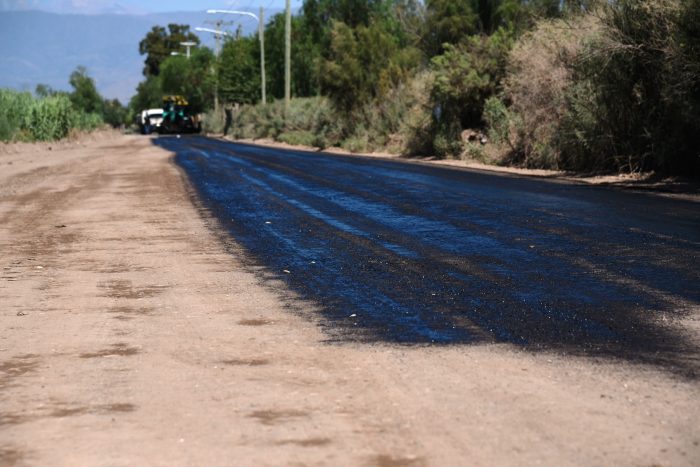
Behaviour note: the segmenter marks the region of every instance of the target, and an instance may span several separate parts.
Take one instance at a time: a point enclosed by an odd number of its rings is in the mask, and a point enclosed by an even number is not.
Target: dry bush
[[[383,151],[405,155],[413,155],[428,152],[432,139],[430,128],[432,122],[430,92],[435,77],[430,71],[422,71],[386,91],[384,97],[376,99],[348,114],[339,114],[346,132],[343,139],[339,142],[340,146],[352,152]]]
[[[430,96],[430,90],[433,86],[434,76],[430,71],[424,71],[417,74],[390,93],[387,100],[394,103],[396,120],[388,141],[386,150],[408,156],[427,153],[432,143],[431,139],[430,128],[432,121],[432,108]]]
[[[621,0],[607,3],[601,10],[603,33],[591,44],[573,67],[576,83],[569,98],[570,112],[562,128],[562,165],[573,170],[630,172],[649,171],[683,175],[700,174],[700,77],[700,56],[697,45],[700,41],[700,0]]]
[[[557,140],[560,123],[567,113],[567,89],[572,83],[571,64],[575,61],[587,42],[600,33],[602,23],[596,16],[588,14],[565,20],[550,20],[540,22],[535,29],[519,39],[510,54],[504,89],[505,100],[510,103],[507,141],[512,149],[512,162],[531,167],[557,169],[559,157]]]

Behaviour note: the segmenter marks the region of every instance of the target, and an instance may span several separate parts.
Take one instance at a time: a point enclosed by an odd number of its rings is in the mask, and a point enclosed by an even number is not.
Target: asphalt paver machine
[[[163,97],[163,108],[162,121],[158,131],[165,134],[198,133],[201,131],[201,123],[197,116],[190,114],[188,101],[183,96],[175,95],[168,95]]]

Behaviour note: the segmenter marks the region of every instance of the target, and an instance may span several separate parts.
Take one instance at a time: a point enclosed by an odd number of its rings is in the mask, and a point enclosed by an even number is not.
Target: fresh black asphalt
[[[256,264],[283,281],[299,296],[315,304],[329,341],[384,342],[408,344],[455,345],[506,342],[534,352],[543,349],[572,354],[621,359],[656,365],[692,377],[698,374],[700,355],[697,336],[679,326],[679,320],[697,319],[700,295],[700,204],[651,194],[380,159],[268,148],[198,137],[160,137],[153,142],[174,153],[176,162],[185,172],[201,201]]]

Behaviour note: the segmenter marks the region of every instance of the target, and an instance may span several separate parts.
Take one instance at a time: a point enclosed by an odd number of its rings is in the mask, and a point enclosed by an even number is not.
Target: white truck
[[[138,119],[138,123],[140,130],[141,134],[149,134],[154,131],[158,131],[162,123],[163,117],[163,108],[155,108],[151,109],[144,110],[139,114]]]

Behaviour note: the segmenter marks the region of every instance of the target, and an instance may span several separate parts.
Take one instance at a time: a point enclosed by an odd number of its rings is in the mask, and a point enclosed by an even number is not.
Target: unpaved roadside
[[[0,446],[0,465],[374,465],[378,466],[545,465],[697,465],[700,460],[700,390],[697,383],[649,368],[542,353],[532,354],[506,346],[442,347],[329,344],[315,322],[313,304],[302,303],[262,271],[242,266],[244,251],[216,231],[215,222],[193,205],[187,183],[167,152],[150,145],[150,138],[122,136],[51,150],[29,146],[0,155]]]

